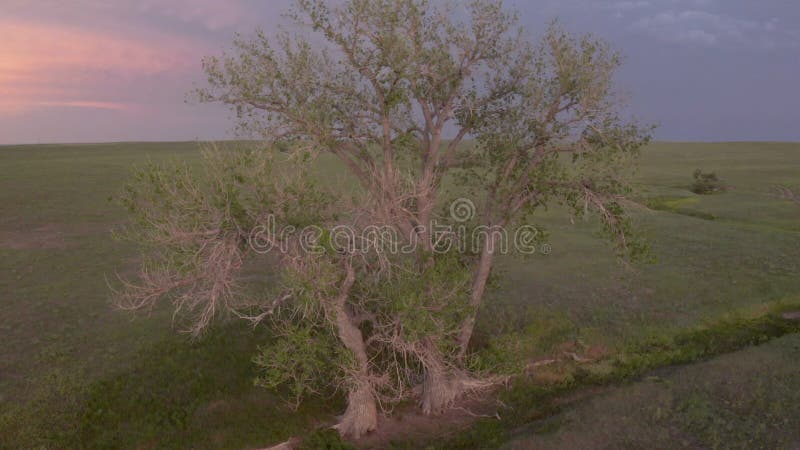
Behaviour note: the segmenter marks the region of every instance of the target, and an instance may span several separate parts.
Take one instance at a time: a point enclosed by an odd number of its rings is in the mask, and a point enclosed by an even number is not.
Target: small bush
[[[696,169],[693,175],[694,181],[691,187],[691,191],[700,195],[706,195],[721,192],[725,190],[725,187],[722,182],[715,173],[711,172],[706,173],[700,169]]]

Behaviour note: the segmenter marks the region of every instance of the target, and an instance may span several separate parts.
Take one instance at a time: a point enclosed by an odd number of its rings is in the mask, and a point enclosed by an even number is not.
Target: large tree
[[[264,349],[256,360],[264,369],[264,385],[288,384],[296,397],[332,384],[347,390],[348,407],[338,427],[343,434],[358,436],[377,427],[378,409],[415,395],[426,414],[445,410],[461,393],[484,386],[485,377],[468,371],[471,336],[503,234],[494,231],[524,223],[537,209],[555,201],[567,204],[577,215],[596,214],[621,255],[637,255],[643,248],[633,237],[622,205],[629,188],[625,177],[639,148],[648,141],[648,131],[620,116],[623,105],[613,89],[612,77],[621,60],[606,44],[588,36],[573,36],[552,24],[536,44],[498,0],[443,3],[420,0],[349,0],[330,4],[322,0],[297,0],[292,14],[300,32],[237,38],[231,52],[204,60],[209,85],[197,92],[201,100],[226,103],[236,111],[241,131],[284,146],[257,150],[209,153],[207,177],[156,167],[144,170],[128,190],[127,203],[141,218],[130,234],[154,249],[137,282],[130,283],[120,296],[125,306],[138,310],[170,294],[179,310],[195,313],[189,329],[199,334],[220,310],[273,326],[280,338]],[[314,182],[309,167],[318,154],[331,154],[342,163],[338,168],[357,181],[357,188],[340,188]],[[482,230],[477,247],[446,246],[433,224]],[[471,197],[479,207],[466,218],[447,213],[451,196],[444,185]],[[273,284],[256,293],[242,288],[253,269],[271,271]],[[261,245],[277,256],[270,265],[247,264]],[[265,225],[310,230],[312,235],[264,233]]]

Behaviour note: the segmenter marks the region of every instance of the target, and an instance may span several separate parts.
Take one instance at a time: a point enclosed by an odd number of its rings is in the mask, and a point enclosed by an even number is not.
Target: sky
[[[292,0],[0,0],[0,144],[27,143],[188,140],[232,138],[233,118],[224,106],[186,102],[186,93],[203,82],[201,57],[218,54],[229,45],[236,32],[247,34],[260,27],[269,32],[288,22],[281,16]],[[800,141],[800,2],[793,0],[506,0],[507,5],[519,10],[522,23],[533,37],[555,18],[572,31],[592,33],[610,42],[625,55],[625,64],[617,76],[617,87],[629,97],[629,110],[644,122],[659,125],[654,137],[660,140],[722,141],[741,140]]]

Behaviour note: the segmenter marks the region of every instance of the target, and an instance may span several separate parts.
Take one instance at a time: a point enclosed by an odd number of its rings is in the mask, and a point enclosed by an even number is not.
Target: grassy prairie
[[[141,345],[148,345],[167,334],[169,322],[164,317],[135,321],[114,312],[109,307],[106,277],[113,277],[116,269],[123,270],[135,256],[134,250],[111,239],[110,229],[124,219],[123,211],[108,199],[118,192],[132,165],[145,162],[147,158],[196,158],[196,144],[98,144],[94,145],[56,145],[5,147],[0,149],[0,270],[2,333],[3,346],[0,350],[0,370],[3,374],[0,391],[5,399],[23,397],[21,386],[54,366],[53,359],[63,359],[66,364],[87,362],[99,372],[106,366],[105,361],[118,357],[125,359]]]
[[[112,240],[108,230],[125,219],[124,211],[108,199],[118,191],[134,164],[175,159],[196,163],[199,153],[195,143],[130,143],[0,147],[0,404],[0,446],[70,448],[240,448],[264,446],[327,421],[340,405],[338,399],[322,400],[294,413],[280,403],[276,394],[252,386],[254,369],[249,361],[257,345],[270,337],[239,324],[222,325],[201,341],[193,342],[173,331],[169,310],[158,310],[148,317],[134,317],[111,309],[106,278],[130,269],[137,256],[135,249]],[[571,223],[557,207],[534,219],[548,231],[551,253],[524,260],[509,257],[501,262],[501,275],[490,306],[481,312],[476,340],[485,346],[513,341],[522,360],[550,357],[563,350],[565,342],[612,356],[647,340],[667,338],[718,320],[755,317],[778,304],[800,303],[800,208],[770,195],[776,184],[800,187],[800,144],[766,143],[655,143],[646,149],[636,181],[642,192],[639,200],[650,207],[636,211],[636,222],[650,240],[657,263],[631,267],[618,264],[604,244],[593,238],[595,223]],[[688,191],[694,169],[716,172],[731,189],[721,194],[700,197]],[[751,374],[792,370],[788,358],[772,358],[769,367],[747,366]],[[338,180],[333,161],[320,160],[320,174]],[[751,383],[757,376],[748,374],[741,383]],[[611,411],[602,426],[617,419]],[[672,414],[694,414],[678,407]],[[558,430],[570,431],[569,421]],[[518,440],[525,436],[500,434]]]
[[[776,184],[800,186],[800,145],[792,144],[654,144],[645,150],[637,182],[642,187],[641,204],[658,203],[658,210],[642,209],[636,212],[638,226],[650,240],[656,264],[628,268],[615,263],[613,257],[603,244],[592,238],[593,224],[570,224],[559,211],[553,211],[540,220],[550,232],[551,255],[536,257],[526,265],[510,259],[506,264],[507,276],[498,303],[518,306],[522,304],[566,314],[596,339],[611,339],[608,345],[639,338],[648,333],[661,333],[690,326],[728,314],[795,297],[800,290],[800,208],[774,197],[771,192]],[[723,194],[700,196],[690,193],[691,173],[695,168],[714,171],[731,187]]]
[[[762,345],[723,355],[711,360],[691,365],[662,369],[637,382],[608,390],[576,404],[546,419],[512,431],[504,449],[667,448],[796,448],[800,445],[800,393],[800,335],[792,334]]]

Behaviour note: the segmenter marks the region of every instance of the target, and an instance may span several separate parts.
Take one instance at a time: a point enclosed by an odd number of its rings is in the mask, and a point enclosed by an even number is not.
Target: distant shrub
[[[793,202],[798,205],[800,205],[800,191],[784,186],[777,186],[775,189],[775,193],[777,197],[783,200],[787,200]]]
[[[691,187],[691,191],[700,195],[706,195],[721,192],[725,190],[725,187],[721,181],[714,172],[704,172],[700,169],[696,169],[693,175],[694,181]]]

